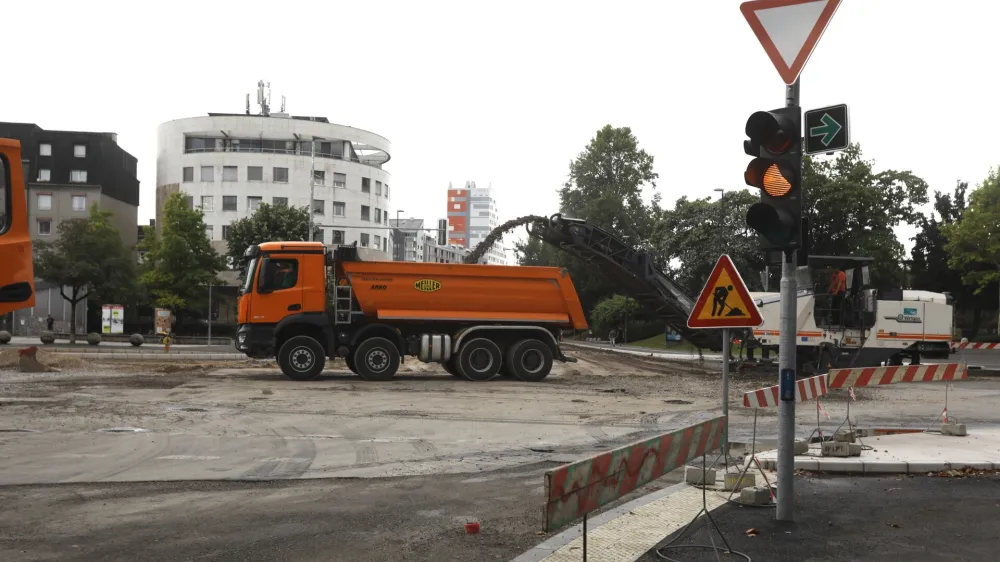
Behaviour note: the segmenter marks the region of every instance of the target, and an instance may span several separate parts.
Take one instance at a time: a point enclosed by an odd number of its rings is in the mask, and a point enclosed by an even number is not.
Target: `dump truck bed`
[[[547,324],[563,328],[586,329],[587,325],[580,301],[568,273],[562,268],[544,267],[365,261],[344,261],[336,264],[337,276],[347,278],[365,316],[388,321],[431,321]]]

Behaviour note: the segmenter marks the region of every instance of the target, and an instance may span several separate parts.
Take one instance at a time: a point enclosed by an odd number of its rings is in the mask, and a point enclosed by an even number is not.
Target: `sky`
[[[5,85],[0,91],[0,120],[36,123],[50,129],[117,132],[119,144],[138,158],[141,189],[140,223],[153,217],[155,203],[156,127],[164,121],[216,112],[243,112],[246,94],[261,80],[270,82],[275,110],[283,94],[292,115],[314,115],[381,134],[391,142],[392,214],[433,220],[445,216],[446,186],[472,180],[496,189],[501,221],[526,214],[550,214],[558,211],[557,189],[566,181],[569,163],[605,124],[630,127],[645,150],[654,156],[658,190],[667,206],[680,197],[716,197],[715,189],[744,190],[742,176],[749,159],[742,151],[746,118],[754,111],[784,105],[784,85],[739,10],[740,0],[601,1],[571,0],[314,2],[186,1],[162,3],[57,1],[2,3],[7,60]],[[879,169],[908,169],[927,180],[932,190],[950,191],[960,178],[976,186],[1000,160],[995,68],[1000,51],[994,38],[1000,3],[970,0],[844,0],[801,76],[801,104],[805,110],[844,102],[850,105],[852,137]]]

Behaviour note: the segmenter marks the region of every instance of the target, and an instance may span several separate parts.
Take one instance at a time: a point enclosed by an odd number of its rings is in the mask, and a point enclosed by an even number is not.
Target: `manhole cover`
[[[664,403],[668,404],[683,405],[688,405],[693,404],[693,402],[685,400],[679,399],[672,399],[668,400],[664,400]]]
[[[23,428],[0,428],[0,433],[22,433],[20,432],[29,433],[34,433],[39,431],[35,430]]]
[[[140,428],[128,427],[114,427],[110,428],[105,428],[98,430],[99,432],[112,433],[141,433],[148,432],[148,430]]]

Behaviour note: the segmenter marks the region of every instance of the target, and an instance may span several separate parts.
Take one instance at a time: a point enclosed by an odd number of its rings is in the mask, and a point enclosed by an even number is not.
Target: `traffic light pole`
[[[795,387],[797,312],[797,298],[796,261],[795,250],[784,252],[780,285],[779,383],[781,398],[779,409],[777,472],[778,488],[776,511],[776,519],[780,521],[793,521],[795,413]],[[794,84],[786,87],[786,107],[797,107],[799,103],[799,79]]]

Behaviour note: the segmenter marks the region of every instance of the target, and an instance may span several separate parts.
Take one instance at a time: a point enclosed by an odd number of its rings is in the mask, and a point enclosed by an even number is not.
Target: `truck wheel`
[[[346,364],[352,373],[358,374],[357,368],[355,367],[353,357],[350,353],[344,357],[344,359]]]
[[[472,381],[479,382],[491,380],[499,374],[502,354],[498,346],[493,342],[484,338],[475,338],[463,345],[459,352],[457,366],[464,377]]]
[[[358,373],[363,380],[370,381],[387,381],[392,379],[400,367],[400,355],[398,350],[392,342],[385,338],[375,337],[363,341],[357,348],[354,354],[353,363]]]
[[[444,370],[448,373],[458,378],[464,378],[462,374],[458,370],[456,366],[456,358],[453,357],[447,361],[442,363]]]
[[[540,382],[550,373],[553,362],[553,355],[550,347],[537,339],[525,339],[517,342],[508,349],[506,359],[506,370],[513,376],[525,382]]]
[[[282,372],[292,380],[303,381],[315,379],[322,372],[325,362],[325,353],[320,343],[310,336],[296,336],[287,340],[280,348],[277,359]]]

